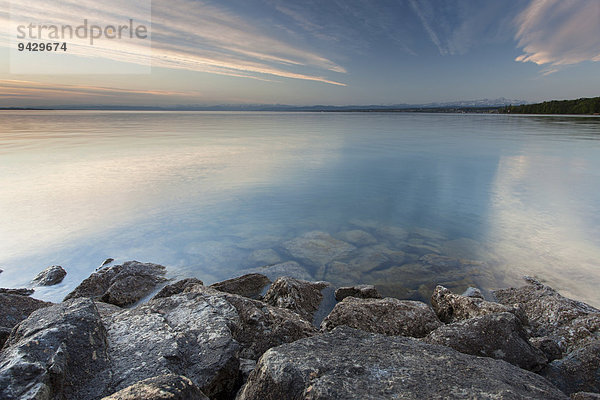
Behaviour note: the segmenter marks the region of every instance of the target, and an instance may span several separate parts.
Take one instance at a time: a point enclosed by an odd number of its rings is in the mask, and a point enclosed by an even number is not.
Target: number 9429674
[[[44,42],[40,43],[34,42],[28,42],[26,43],[18,43],[17,47],[19,52],[20,51],[40,52],[47,51],[67,51],[67,43],[63,42],[64,43],[56,42]]]

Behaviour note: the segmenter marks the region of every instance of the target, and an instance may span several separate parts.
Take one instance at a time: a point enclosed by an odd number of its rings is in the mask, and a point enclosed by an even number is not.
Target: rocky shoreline
[[[363,285],[334,288],[330,283],[275,276],[252,273],[207,286],[195,277],[174,282],[165,279],[166,268],[156,264],[133,261],[104,267],[91,274],[58,305],[30,298],[30,290],[0,289],[0,347],[0,399],[109,399],[113,400],[178,399],[406,399],[464,398],[524,399],[600,399],[600,310],[565,297],[531,277],[523,287],[497,290],[488,300],[474,287],[459,295],[442,286],[435,287],[429,303],[381,296],[374,286]],[[55,267],[51,276],[40,276],[42,282],[56,281],[65,275]]]

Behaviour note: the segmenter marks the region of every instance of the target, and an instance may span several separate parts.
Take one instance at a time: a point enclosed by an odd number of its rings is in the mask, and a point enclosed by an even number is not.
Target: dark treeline
[[[500,113],[533,114],[600,114],[600,97],[595,97],[593,98],[582,98],[574,100],[550,101],[534,104],[528,104],[516,106],[511,105],[500,109]]]

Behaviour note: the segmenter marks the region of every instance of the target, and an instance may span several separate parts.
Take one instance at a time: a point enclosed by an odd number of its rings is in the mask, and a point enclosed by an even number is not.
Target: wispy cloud
[[[518,28],[516,35],[519,47],[523,48],[523,54],[515,59],[520,62],[532,62],[539,65],[547,66],[544,75],[557,71],[559,66],[575,64],[585,61],[600,61],[600,1],[596,0],[532,0],[530,5],[517,17],[516,21]]]
[[[140,42],[99,42],[93,46],[80,42],[68,49],[71,55],[88,58],[100,58],[142,65],[151,63],[153,67],[180,69],[261,80],[273,80],[279,78],[288,78],[344,86],[343,82],[326,76],[346,73],[345,69],[333,61],[315,52],[280,40],[262,27],[259,22],[247,16],[240,15],[217,2],[190,0],[152,0],[152,21],[145,21],[133,3],[111,0],[101,3],[90,0],[65,0],[49,3],[44,0],[32,0],[26,3],[16,2],[11,3],[12,21],[63,24],[80,24],[83,18],[89,18],[106,24],[132,17],[151,25],[152,51],[151,59],[138,47]],[[3,23],[7,20],[8,4],[4,1],[0,6],[0,18],[5,15]],[[9,37],[5,34],[0,37],[0,46],[9,46]]]

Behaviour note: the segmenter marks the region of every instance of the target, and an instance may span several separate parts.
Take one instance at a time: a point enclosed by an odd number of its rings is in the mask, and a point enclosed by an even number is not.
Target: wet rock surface
[[[143,263],[136,261],[129,261],[120,265],[110,266],[93,273],[71,292],[65,298],[65,300],[81,297],[90,297],[101,301],[119,306],[128,306],[133,304],[151,292],[160,283],[166,281],[164,277],[166,271],[165,267],[157,264],[147,263]]]
[[[499,303],[489,302],[477,297],[468,297],[455,294],[446,288],[438,285],[435,289],[431,299],[432,306],[440,320],[445,323],[449,323],[468,319],[489,314],[507,312],[513,313],[520,317],[519,310]]]
[[[192,381],[185,377],[172,374],[168,374],[147,379],[136,383],[109,396],[103,398],[102,400],[209,400]]]
[[[518,288],[497,290],[493,293],[499,302],[506,305],[519,304],[527,318],[533,331],[533,336],[552,338],[565,353],[578,349],[586,344],[600,339],[600,310],[581,302],[564,297],[553,289],[530,277],[526,277],[528,285]]]
[[[499,313],[497,314],[490,314],[442,326],[429,334],[424,340],[426,343],[444,345],[452,348],[462,353],[501,359],[524,369],[535,371],[541,370],[547,364],[547,359],[544,353],[531,345],[528,341],[528,336],[519,319],[510,313]]]
[[[63,280],[67,273],[61,266],[53,265],[40,272],[32,281],[32,284],[39,286],[51,286],[59,283]]]
[[[169,297],[173,295],[178,294],[190,289],[197,285],[201,286],[205,284],[200,280],[196,278],[187,278],[178,281],[172,284],[169,284],[163,287],[153,298],[154,299]]]
[[[260,298],[264,290],[271,282],[268,277],[262,274],[254,273],[245,275],[209,285],[215,289],[224,292],[235,294],[254,299]]]
[[[354,285],[356,286],[345,287],[341,287],[335,290],[335,300],[340,301],[347,297],[366,298],[382,298],[381,294],[377,290],[374,285]]]
[[[257,273],[267,276],[270,280],[274,280],[280,277],[285,276],[296,278],[296,279],[311,280],[312,276],[305,267],[294,261],[287,261],[282,263],[272,265],[268,265],[241,271],[246,274]]]
[[[38,309],[51,306],[53,303],[46,302],[29,297],[27,295],[15,294],[10,289],[5,293],[0,293],[0,348],[1,348],[14,326],[28,317],[32,313]]]
[[[442,325],[431,308],[426,304],[419,302],[391,298],[379,299],[363,299],[348,297],[335,306],[332,312],[321,323],[321,331],[330,331],[339,326],[346,326],[370,332],[388,335],[423,337]]]
[[[286,277],[281,277],[274,281],[265,295],[264,300],[267,304],[291,310],[295,312],[307,321],[313,321],[314,314],[318,310],[323,298],[321,291],[331,285],[327,282],[312,282]]]
[[[107,380],[104,374],[108,363],[106,332],[92,300],[84,298],[69,301],[37,310],[13,330],[0,355],[0,399],[91,399],[100,397],[107,387]]]
[[[421,399],[443,398],[448,399],[481,398],[509,399],[524,398],[551,399],[568,399],[565,395],[541,377],[502,361],[462,354],[447,347],[426,344],[411,338],[393,337],[342,327],[328,333],[270,349],[261,359],[237,397],[238,400],[302,399],[336,399],[347,398],[376,399],[390,398]]]
[[[355,246],[343,241],[334,238],[330,235],[324,232],[316,231],[312,231],[294,239],[287,241],[282,244],[283,248],[294,258],[304,263],[318,267],[349,255],[355,250]]]
[[[24,288],[0,288],[0,294],[6,294],[24,296],[29,296],[33,294],[35,292],[34,289]]]

